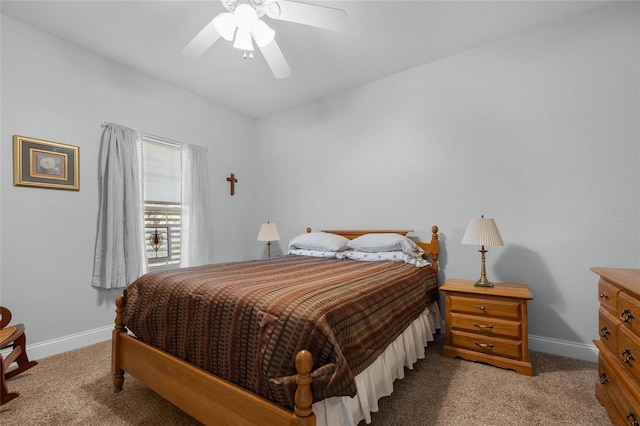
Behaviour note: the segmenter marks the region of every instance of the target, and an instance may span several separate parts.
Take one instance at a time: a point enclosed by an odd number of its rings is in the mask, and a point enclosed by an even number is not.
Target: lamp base
[[[487,278],[485,263],[485,253],[488,251],[484,249],[486,248],[482,245],[480,250],[479,251],[481,254],[481,276],[479,280],[474,284],[475,286],[484,287],[493,287],[493,283],[490,282]]]
[[[474,286],[485,287],[494,287],[494,285],[492,282],[488,281],[486,277],[482,276],[479,280],[474,283]]]

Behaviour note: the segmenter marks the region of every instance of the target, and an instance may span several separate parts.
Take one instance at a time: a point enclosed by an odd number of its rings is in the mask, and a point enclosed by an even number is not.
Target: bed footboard
[[[312,408],[311,378],[310,374],[313,363],[311,355],[308,351],[302,351],[296,355],[297,382],[298,386],[295,396],[295,407],[293,412],[167,353],[143,342],[128,334],[122,321],[123,295],[116,298],[116,318],[112,338],[112,362],[113,384],[116,392],[122,391],[125,371],[130,374],[148,387],[204,424],[287,426],[315,426],[316,420]]]

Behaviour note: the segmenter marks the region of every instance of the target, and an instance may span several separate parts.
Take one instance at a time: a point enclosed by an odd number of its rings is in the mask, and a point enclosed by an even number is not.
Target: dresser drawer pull
[[[599,377],[599,380],[602,385],[606,385],[609,381],[607,376],[605,372],[602,372]]]
[[[474,344],[482,348],[492,348],[495,346],[492,344],[487,344],[481,343],[474,341]]]
[[[606,293],[600,293],[600,296],[599,294],[600,299],[611,300],[610,296]]]
[[[486,306],[480,305],[475,305],[474,308],[476,308],[480,310],[485,311],[489,310]]]
[[[607,338],[610,333],[610,332],[606,326],[605,326],[600,330],[600,334],[601,338]]]
[[[630,350],[631,349],[625,348],[620,355],[622,359],[625,363],[630,363],[630,361],[635,360],[635,358],[632,354]]]
[[[632,426],[640,426],[640,424],[636,418],[633,412],[628,412],[626,419],[628,422],[630,419],[630,423],[628,423]]]
[[[632,319],[635,319],[635,317],[632,312],[628,309],[624,309],[620,315],[620,318],[623,319],[624,322],[627,322]]]
[[[474,322],[473,326],[482,329],[492,329],[495,327],[492,325],[482,325],[475,323]]]

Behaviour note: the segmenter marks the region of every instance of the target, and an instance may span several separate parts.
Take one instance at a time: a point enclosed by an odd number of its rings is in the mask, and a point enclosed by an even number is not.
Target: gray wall
[[[488,249],[489,279],[530,284],[535,299],[530,303],[530,331],[541,346],[556,339],[588,345],[597,334],[596,276],[588,271],[591,266],[640,267],[640,201],[638,4],[624,2],[491,44],[274,115],[254,121],[2,16],[0,193],[0,303],[13,309],[16,321],[27,323],[29,340],[35,345],[111,327],[115,293],[90,288],[97,208],[97,159],[102,121],[112,121],[153,134],[209,147],[213,186],[216,261],[248,259],[264,255],[264,244],[254,241],[261,221],[276,221],[283,240],[273,245],[274,253],[285,252],[287,240],[305,229],[398,227],[414,229],[416,238],[429,239],[431,224],[439,225],[443,244],[442,278],[478,278],[480,262],[476,248],[459,244],[470,218],[482,214],[494,217],[507,245]],[[12,136],[18,134],[80,146],[81,188],[79,193],[12,186]],[[225,178],[232,171],[239,179],[236,195],[230,198]]]
[[[207,147],[213,185],[216,261],[247,258],[261,246],[255,241],[260,221],[254,208],[255,195],[252,120],[60,40],[2,15],[1,112],[1,197],[2,217],[0,302],[13,311],[15,322],[26,322],[29,341],[35,344],[113,324],[115,295],[122,292],[98,290],[90,287],[94,249],[98,203],[98,157],[103,121],[115,122],[152,134]],[[80,146],[80,191],[76,192],[12,186],[12,138],[14,134]],[[229,197],[229,185],[224,178],[233,171],[239,180],[235,197]]]
[[[284,252],[286,240],[305,228],[413,228],[417,237],[428,240],[431,224],[439,225],[444,246],[442,278],[479,278],[480,258],[476,248],[459,244],[471,217],[494,216],[506,246],[489,248],[487,256],[489,279],[529,284],[535,299],[529,304],[530,333],[542,337],[536,342],[539,349],[555,339],[588,344],[597,336],[597,277],[588,270],[591,266],[640,267],[639,186],[639,34],[638,3],[623,2],[482,47],[259,120],[257,130],[263,178],[258,194],[269,194],[263,201],[280,228],[283,239],[276,248]]]

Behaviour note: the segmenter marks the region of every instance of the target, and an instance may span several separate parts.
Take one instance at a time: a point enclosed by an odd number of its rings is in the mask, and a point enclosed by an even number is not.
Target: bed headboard
[[[429,242],[416,241],[416,244],[422,248],[425,252],[423,257],[431,262],[433,268],[437,273],[439,269],[438,261],[439,247],[438,226],[431,226],[432,234],[431,241]],[[321,230],[324,232],[341,235],[349,239],[353,239],[365,234],[374,233],[395,233],[405,235],[413,231],[411,230],[394,230],[378,229],[376,230]],[[311,228],[307,228],[306,232],[311,232]]]

